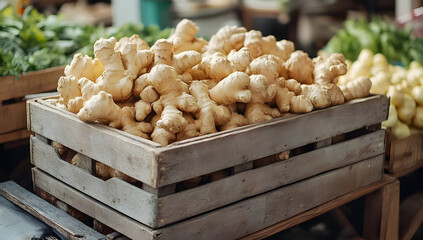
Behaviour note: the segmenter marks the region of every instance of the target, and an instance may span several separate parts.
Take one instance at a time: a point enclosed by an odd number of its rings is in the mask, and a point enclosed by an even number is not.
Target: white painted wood
[[[76,118],[75,114],[59,110],[52,105],[42,100],[34,100],[28,102],[30,117],[30,130],[59,143],[91,158],[101,162],[130,176],[155,187],[157,175],[156,153],[153,142],[134,136],[129,137],[122,131],[98,124],[88,124],[83,122]]]
[[[43,143],[33,136],[31,142],[33,150],[32,160],[34,165],[47,172],[58,179],[65,182],[78,190],[131,217],[151,227],[160,227],[240,200],[249,197],[271,190],[284,185],[293,183],[327,171],[349,165],[368,158],[383,154],[384,148],[385,130],[380,130],[360,137],[300,155],[260,168],[248,170],[208,184],[202,185],[198,187],[159,198],[140,189],[119,179],[111,179],[107,181],[103,181],[59,159],[56,153],[52,147]],[[186,204],[193,202],[201,202],[201,204]]]
[[[207,213],[188,220],[164,227],[156,231],[150,229],[140,224],[128,227],[128,218],[77,191],[63,183],[52,178],[37,169],[33,169],[35,185],[58,198],[65,197],[68,204],[110,226],[128,237],[134,237],[133,231],[143,231],[143,235],[135,235],[139,239],[236,239],[255,232],[329,201],[337,197],[382,179],[383,154],[379,156],[345,167],[321,174],[315,177],[274,190]],[[120,224],[125,227],[116,226]]]
[[[387,118],[389,100],[386,96],[377,95],[366,98],[354,100],[344,104],[299,115],[293,115],[258,124],[254,124],[226,131],[177,142],[165,147],[160,147],[155,143],[100,124],[89,124],[79,121],[74,114],[56,108],[42,100],[31,101],[29,105],[30,111],[30,126],[31,130],[63,144],[96,160],[104,163],[155,188],[164,186],[237,165],[328,138],[363,127],[379,123]]]
[[[92,175],[80,168],[72,165],[60,159],[55,152],[53,147],[47,145],[40,141],[35,137],[31,137],[32,152],[33,154],[31,157],[34,165],[58,179],[70,185],[80,191],[91,196],[109,206],[132,217],[137,220],[144,223],[149,226],[157,227],[157,197],[149,193],[118,178],[112,178],[105,181]]]
[[[276,188],[282,186],[293,183],[330,170],[346,166],[384,153],[384,149],[385,130],[380,130],[361,137],[333,145],[300,155],[269,165],[230,176],[215,182],[199,186],[195,188],[164,197],[159,199],[159,226],[161,226],[223,206]],[[198,201],[202,204],[185,204],[188,203],[197,203]]]
[[[91,228],[50,204],[32,193],[21,187],[14,182],[10,181],[6,182],[0,183],[0,195],[7,199],[35,217],[39,219],[51,227],[57,230],[61,234],[68,239],[76,239],[97,240],[106,238],[107,237],[95,231]],[[6,235],[1,237],[7,237]]]
[[[153,230],[130,218],[85,195],[77,190],[52,177],[41,170],[34,168],[32,170],[33,173],[34,185],[82,212],[116,230],[133,239],[141,239],[145,240],[152,239],[156,239],[156,236],[160,234],[160,232]]]

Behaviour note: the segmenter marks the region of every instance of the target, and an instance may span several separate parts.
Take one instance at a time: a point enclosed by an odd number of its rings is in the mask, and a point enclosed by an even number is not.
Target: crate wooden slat
[[[366,98],[354,100],[344,104],[311,112],[307,114],[290,116],[263,123],[246,126],[179,142],[162,148],[156,143],[98,124],[87,124],[78,120],[74,114],[60,110],[43,100],[28,101],[28,114],[30,130],[104,163],[120,171],[153,187],[157,188],[244,163],[284,151],[329,138],[350,131],[382,122],[387,116],[388,97],[381,95],[377,95]]]
[[[390,143],[389,157],[389,161],[387,166],[389,173],[396,177],[400,177],[405,175],[423,166],[423,131],[419,131],[406,138],[397,140],[391,140]]]
[[[52,177],[38,168],[33,169],[34,182],[35,186],[64,201],[68,204],[113,228],[125,235],[137,239],[214,239],[218,238],[229,239],[239,238],[257,231],[317,206],[359,188],[380,180],[383,161],[383,154],[379,156],[344,167],[283,187],[253,197],[201,215],[155,230],[140,223],[136,224],[133,220],[78,191],[66,184]],[[128,222],[133,223],[131,228],[121,226]],[[322,187],[331,191],[322,191]],[[144,235],[135,235],[133,231]]]
[[[384,146],[385,130],[379,130],[354,139],[328,146],[267,166],[242,172],[217,181],[188,190],[163,197],[158,197],[119,179],[115,178],[104,181],[75,166],[61,160],[52,147],[36,137],[31,137],[31,160],[34,165],[58,179],[67,183],[78,190],[123,213],[151,227],[160,227],[252,196],[334,169],[346,166],[384,153]],[[201,204],[187,205],[190,201],[202,202]]]
[[[0,144],[6,143],[14,141],[21,139],[29,138],[31,134],[27,129],[23,129],[14,131],[8,133],[0,134]]]
[[[29,94],[39,93],[56,90],[59,77],[63,75],[64,66],[61,66],[23,74],[17,79],[13,76],[0,77],[0,143],[12,141],[28,137],[28,134],[19,134],[22,130],[26,129],[26,106],[24,97]]]
[[[107,237],[97,232],[75,219],[51,205],[47,202],[11,181],[6,182],[0,183],[0,195],[7,199],[21,208],[35,217],[39,219],[48,225],[54,228],[61,234],[68,239],[77,239],[96,240],[105,239]]]
[[[60,66],[43,70],[26,73],[23,74],[17,79],[13,76],[0,77],[0,101],[6,100],[18,97],[24,97],[25,95],[53,90],[57,89],[57,84],[59,77],[63,75],[64,66]]]
[[[382,180],[371,184],[353,191],[335,199],[300,214],[262,230],[247,236],[242,240],[259,240],[277,233],[297,225],[328,212],[337,208],[350,202],[373,192],[391,185],[396,183],[397,180],[393,177],[389,175],[385,174]]]
[[[18,103],[14,103],[6,105],[0,105],[0,133],[5,133],[13,131],[18,129],[22,129],[26,128],[26,119],[25,115],[26,113],[25,106],[25,102],[16,102]]]

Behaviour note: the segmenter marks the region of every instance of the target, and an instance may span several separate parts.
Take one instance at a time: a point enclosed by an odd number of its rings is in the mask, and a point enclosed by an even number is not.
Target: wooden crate
[[[29,94],[39,93],[56,90],[59,77],[63,75],[64,66],[60,66],[43,70],[31,72],[23,74],[17,79],[13,76],[0,77],[0,143],[8,142],[24,138],[29,137],[30,133],[26,130],[26,118],[25,101],[24,97]]]
[[[180,222],[156,229],[151,228],[99,202],[51,176],[37,168],[33,169],[33,177],[35,186],[62,200],[82,212],[100,221],[128,237],[136,239],[236,239],[258,231],[301,213],[354,190],[380,180],[381,171],[384,157],[380,156],[335,170],[286,186],[223,207]],[[202,201],[191,200],[182,204],[192,206],[203,204]],[[204,199],[212,201],[215,199]]]
[[[385,168],[387,169],[388,173],[396,177],[401,177],[423,166],[423,131],[414,132],[412,135],[406,138],[397,140],[393,140],[390,133],[390,130],[388,130],[388,144],[386,157],[387,159]]]
[[[34,170],[35,186],[65,201],[66,197],[58,197],[62,193],[50,189],[62,183],[67,187],[63,194],[72,189],[85,199],[68,204],[90,215],[85,208],[89,201],[100,202],[108,209],[137,222],[148,239],[179,234],[192,234],[201,238],[209,238],[221,233],[231,238],[241,237],[323,203],[343,194],[381,179],[382,175],[383,154],[385,149],[385,131],[366,127],[379,124],[387,117],[388,99],[383,96],[373,96],[341,105],[301,115],[295,115],[183,141],[164,147],[152,142],[103,125],[82,123],[74,114],[58,109],[41,99],[28,102],[29,128],[37,135],[31,138],[31,161],[38,168]],[[207,183],[193,188],[175,192],[175,187],[182,181],[214,172],[225,168],[234,174],[217,181]],[[64,162],[49,144],[50,140],[60,143],[87,157],[84,169]],[[114,178],[104,181],[91,173],[97,161],[104,163],[138,180],[136,185]],[[309,151],[269,165],[252,168],[258,159],[307,145]],[[129,236],[111,223],[110,218],[102,219],[95,217],[109,226]],[[346,136],[344,141],[331,143],[332,137]],[[183,230],[191,225],[196,227],[190,231]],[[327,186],[327,191],[322,191],[319,186]],[[207,229],[210,224],[214,230]]]

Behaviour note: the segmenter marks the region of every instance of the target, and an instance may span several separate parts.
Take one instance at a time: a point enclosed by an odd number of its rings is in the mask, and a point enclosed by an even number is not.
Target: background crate
[[[393,140],[390,133],[390,129],[388,129],[387,154],[387,160],[385,168],[387,169],[388,173],[396,177],[401,177],[423,166],[423,131],[414,132],[411,136],[403,139]]]
[[[25,101],[24,97],[29,94],[51,91],[56,91],[58,79],[63,75],[64,66],[60,66],[43,70],[26,73],[23,74],[17,79],[13,76],[0,77],[0,144],[28,137],[30,135],[26,128],[26,118]]]

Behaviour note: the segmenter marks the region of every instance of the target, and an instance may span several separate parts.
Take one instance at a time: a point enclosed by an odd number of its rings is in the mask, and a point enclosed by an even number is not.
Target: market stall
[[[345,21],[344,25],[318,54],[304,52],[292,41],[262,34],[259,30],[226,24],[210,36],[200,36],[198,24],[188,19],[181,20],[171,29],[129,24],[118,28],[61,22],[60,15],[45,16],[28,6],[20,17],[4,7],[0,20],[13,35],[1,38],[9,42],[3,50],[1,71],[5,73],[4,86],[0,85],[0,99],[6,108],[0,127],[7,136],[3,142],[28,137],[33,193],[23,189],[11,181],[0,183],[0,195],[45,223],[66,239],[85,237],[89,239],[262,239],[292,228],[333,210],[337,219],[352,232],[349,237],[363,237],[367,239],[408,239],[417,233],[422,220],[421,194],[416,193],[406,199],[399,193],[407,192],[407,186],[400,185],[402,177],[415,172],[422,166],[421,144],[423,80],[423,42],[409,30],[397,27],[391,20],[380,17]],[[363,215],[354,213],[360,227],[340,209],[348,206],[362,198]],[[39,61],[42,56],[57,56],[59,60]],[[13,65],[16,53],[24,61],[21,65]],[[36,69],[37,62],[44,63]]]

